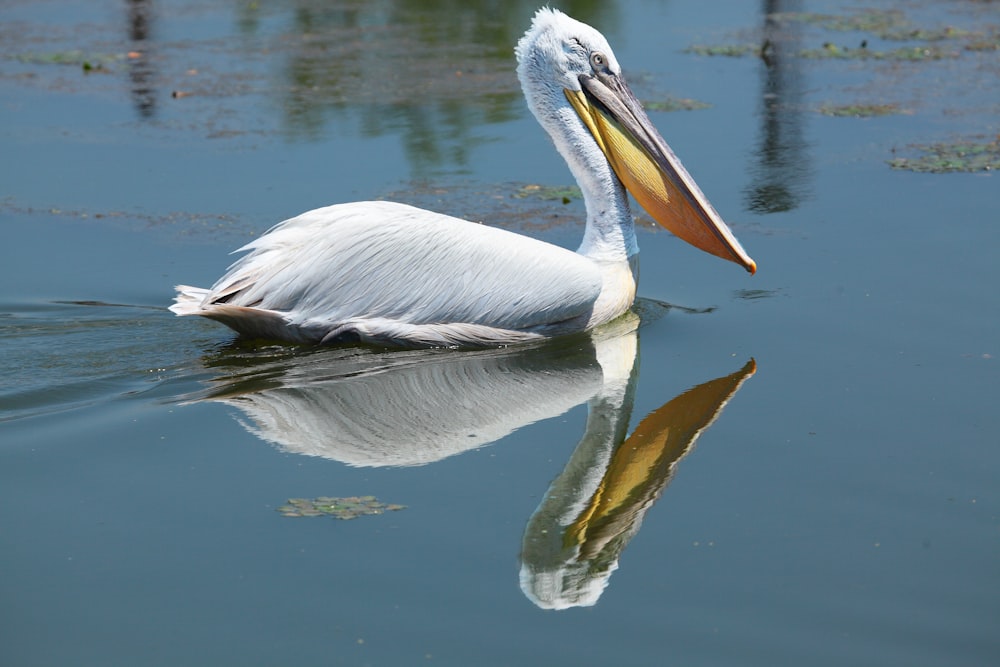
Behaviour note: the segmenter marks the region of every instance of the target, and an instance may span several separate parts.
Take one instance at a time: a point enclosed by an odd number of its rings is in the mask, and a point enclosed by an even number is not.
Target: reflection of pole
[[[155,87],[151,84],[155,73],[152,67],[152,60],[148,52],[148,43],[153,10],[151,0],[127,0],[128,35],[131,42],[131,51],[129,55],[129,77],[131,84],[130,92],[136,110],[142,118],[150,118],[155,115],[156,105]]]
[[[801,0],[764,0],[762,10],[764,18],[763,44],[761,57],[764,67],[762,82],[761,107],[762,124],[758,146],[755,153],[756,163],[751,169],[751,183],[745,191],[746,209],[760,213],[772,213],[796,209],[804,194],[809,170],[802,129],[801,98],[802,94],[801,77],[796,56],[797,46],[796,22],[781,21],[775,16],[783,12],[799,11]]]

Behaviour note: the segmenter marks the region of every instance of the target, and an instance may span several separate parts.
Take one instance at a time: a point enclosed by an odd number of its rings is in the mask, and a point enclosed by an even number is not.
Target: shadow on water
[[[287,348],[268,348],[261,354],[248,354],[238,346],[205,359],[207,369],[227,372],[210,381],[208,390],[182,400],[219,402],[238,408],[246,418],[239,421],[249,432],[287,452],[325,458],[353,466],[372,467],[425,465],[493,443],[528,424],[556,417],[585,402],[589,408],[586,429],[574,453],[527,524],[523,539],[520,580],[523,593],[538,607],[554,609],[596,605],[627,543],[637,534],[643,518],[667,486],[681,460],[757,366],[752,359],[736,372],[692,387],[647,415],[627,437],[638,378],[639,324],[661,317],[672,307],[644,300],[635,311],[592,333],[527,347],[463,351],[444,350],[386,351],[354,347],[294,353]]]

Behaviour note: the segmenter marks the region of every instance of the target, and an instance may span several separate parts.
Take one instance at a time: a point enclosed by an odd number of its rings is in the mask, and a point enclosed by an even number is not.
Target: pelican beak
[[[656,221],[675,235],[706,252],[741,265],[753,275],[757,267],[674,153],[662,138],[621,76],[606,72],[580,77],[581,91],[564,90],[567,99],[588,128],[624,186]]]

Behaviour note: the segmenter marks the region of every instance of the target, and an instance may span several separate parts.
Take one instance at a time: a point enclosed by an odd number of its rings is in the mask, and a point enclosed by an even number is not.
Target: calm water
[[[0,663],[7,665],[776,665],[992,665],[1000,661],[1000,415],[999,190],[995,174],[893,171],[886,161],[931,142],[990,141],[1000,130],[1000,50],[968,46],[997,38],[1000,8],[989,2],[871,2],[877,15],[849,2],[555,2],[606,33],[639,96],[650,103],[688,97],[710,107],[650,115],[761,267],[754,277],[645,226],[638,314],[613,331],[524,350],[395,352],[366,349],[309,350],[236,344],[222,326],[174,318],[166,309],[174,283],[209,284],[230,260],[226,253],[285,217],[338,201],[387,197],[510,227],[572,248],[581,234],[582,205],[535,197],[526,185],[564,188],[570,175],[524,108],[513,73],[512,46],[529,22],[535,4],[378,2],[10,2],[0,8],[0,355]],[[286,499],[367,495],[407,508],[351,521],[281,516]],[[948,57],[929,61],[808,59],[802,50],[861,46],[941,48]],[[759,44],[768,39],[767,58],[698,55],[688,46]],[[820,107],[850,104],[896,105],[890,116],[830,117]],[[887,30],[959,28],[934,41],[893,41]],[[855,21],[805,17],[767,23],[766,12],[809,12]]]

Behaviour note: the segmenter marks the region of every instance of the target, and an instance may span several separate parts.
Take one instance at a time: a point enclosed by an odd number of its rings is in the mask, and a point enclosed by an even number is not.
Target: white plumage
[[[577,253],[507,231],[400,204],[385,202],[360,202],[317,209],[285,221],[237,252],[246,252],[210,290],[180,285],[172,311],[179,315],[198,315],[217,320],[246,336],[309,343],[363,341],[406,346],[479,346],[518,343],[591,329],[626,313],[635,297],[638,250],[625,185],[658,221],[702,249],[741,263],[751,272],[756,268],[653,127],[621,77],[619,67],[603,35],[555,10],[541,9],[517,46],[518,74],[530,109],[552,138],[581,187],[588,212],[584,241]]]

